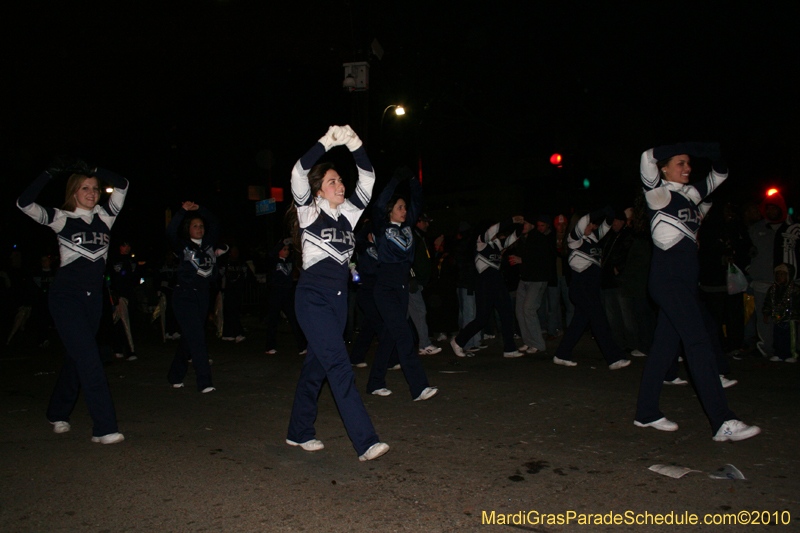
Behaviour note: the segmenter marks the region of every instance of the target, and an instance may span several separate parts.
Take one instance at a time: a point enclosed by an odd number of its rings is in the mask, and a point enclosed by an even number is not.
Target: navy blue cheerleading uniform
[[[355,378],[342,335],[346,326],[347,314],[347,290],[350,273],[349,264],[355,245],[353,229],[370,200],[375,179],[372,166],[362,146],[352,152],[359,176],[354,194],[333,210],[328,200],[312,196],[307,176],[314,164],[326,151],[326,147],[318,141],[294,166],[291,180],[293,197],[297,213],[302,251],[302,269],[296,290],[295,305],[298,320],[308,341],[307,353],[297,386],[286,439],[298,443],[304,443],[315,438],[314,422],[317,415],[317,401],[323,382],[327,378],[348,435],[358,455],[362,455],[379,440],[355,385]]]
[[[422,187],[417,177],[412,175],[410,180],[411,196],[405,221],[400,224],[390,222],[386,213],[387,206],[399,182],[398,177],[393,177],[376,200],[374,208],[373,233],[378,254],[376,280],[373,292],[375,305],[383,321],[383,328],[379,335],[379,343],[367,385],[367,392],[372,392],[386,387],[385,375],[392,352],[396,350],[405,377],[409,385],[411,397],[415,399],[430,385],[417,353],[412,331],[407,318],[409,295],[409,285],[410,268],[415,256],[414,241],[412,229],[422,210]]]
[[[280,321],[280,314],[282,310],[289,322],[296,341],[298,352],[302,352],[307,349],[307,342],[296,317],[295,300],[295,285],[293,277],[294,262],[292,250],[286,258],[282,258],[278,255],[285,245],[283,241],[276,246],[269,253],[270,258],[275,261],[269,281],[270,285],[267,306],[267,335],[265,349],[268,352],[277,348],[276,332]]]
[[[513,352],[517,349],[514,340],[514,312],[509,294],[501,273],[502,252],[517,241],[523,227],[518,225],[515,229],[513,219],[509,219],[493,225],[484,233],[477,238],[477,252],[474,259],[478,274],[475,287],[476,317],[460,331],[455,340],[456,344],[463,348],[471,338],[481,331],[488,323],[492,310],[495,309],[499,312],[504,346],[504,352]],[[496,235],[511,231],[509,235],[502,241]]]
[[[128,180],[104,169],[96,169],[95,176],[110,183],[115,189],[105,203],[96,205],[92,210],[76,208],[73,212],[43,207],[35,203],[35,199],[51,178],[49,172],[42,173],[17,200],[17,206],[34,220],[53,229],[57,233],[61,264],[49,292],[50,311],[66,350],[66,356],[47,410],[47,417],[50,422],[68,422],[81,388],[93,421],[93,436],[98,437],[116,433],[118,429],[115,411],[95,338],[102,314],[102,289],[110,238],[110,230],[123,205],[128,189]]]
[[[716,434],[724,422],[738,418],[729,410],[720,380],[714,345],[716,331],[713,320],[700,300],[698,284],[699,272],[697,234],[702,220],[710,205],[702,201],[727,178],[727,168],[718,156],[712,160],[712,170],[704,180],[690,184],[680,184],[660,179],[657,161],[670,157],[663,147],[645,151],[642,155],[640,169],[647,204],[654,247],[649,280],[650,293],[660,309],[653,344],[646,362],[638,398],[636,421],[647,424],[665,417],[659,409],[659,400],[664,378],[683,342],[687,363],[699,398],[712,427],[712,434]],[[692,147],[701,149],[705,146],[687,143],[676,153],[694,155]]]
[[[223,249],[215,248],[220,235],[220,227],[215,216],[207,209],[201,206],[195,211],[188,212],[181,207],[173,217],[167,229],[167,236],[171,248],[178,258],[179,262],[176,285],[173,291],[172,304],[181,332],[181,339],[167,377],[170,384],[176,385],[182,383],[188,369],[188,361],[191,359],[195,371],[198,391],[213,387],[205,335],[205,326],[209,303],[209,288],[217,273],[217,257],[227,251],[227,247]],[[179,231],[185,219],[196,218],[203,218],[206,226],[203,238],[199,241],[179,236]]]
[[[613,217],[613,212],[609,207],[583,216],[570,233],[567,243],[570,250],[568,261],[572,274],[569,286],[569,298],[575,305],[575,311],[572,319],[556,352],[554,357],[567,361],[572,361],[572,351],[586,328],[589,324],[604,358],[609,365],[623,359],[625,354],[615,341],[601,302],[602,270],[601,266],[602,250],[599,242],[610,228],[608,219]],[[588,235],[584,232],[590,222],[600,226]]]

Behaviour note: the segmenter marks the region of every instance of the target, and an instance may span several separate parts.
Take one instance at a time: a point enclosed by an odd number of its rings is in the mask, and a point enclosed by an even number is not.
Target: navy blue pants
[[[69,421],[81,387],[83,392],[93,424],[93,436],[104,436],[118,431],[116,416],[106,375],[104,371],[95,337],[101,319],[103,306],[102,291],[92,292],[56,289],[49,293],[49,307],[57,329],[66,349],[66,356],[47,410],[47,417],[50,422]]]
[[[201,391],[208,387],[212,387],[212,381],[206,340],[205,327],[209,304],[208,291],[188,289],[177,286],[173,292],[173,307],[181,332],[181,339],[168,374],[168,381],[172,384],[182,383],[188,370],[188,362],[191,358],[196,376],[198,390]]]
[[[729,410],[720,379],[714,344],[716,327],[699,299],[698,280],[698,261],[696,252],[665,251],[655,248],[653,254],[649,284],[651,295],[660,308],[653,345],[646,362],[639,393],[636,420],[642,423],[650,423],[665,416],[659,409],[659,400],[664,380],[682,341],[688,366],[698,396],[712,427],[712,435],[716,433],[725,421],[738,418]]]
[[[429,384],[418,354],[412,331],[407,317],[409,296],[408,285],[378,280],[373,290],[375,304],[383,321],[383,328],[379,335],[379,345],[367,385],[367,393],[386,387],[385,377],[393,350],[397,353],[403,373],[409,386],[411,397],[416,399]]]
[[[298,352],[301,352],[307,348],[307,341],[299,324],[297,319],[295,305],[295,291],[293,286],[271,286],[269,294],[267,316],[266,351],[277,349],[277,339],[276,335],[278,326],[280,322],[280,313],[283,311],[289,322],[297,344]]]
[[[347,432],[358,455],[362,455],[379,440],[360,396],[355,386],[355,377],[342,336],[347,320],[347,292],[301,285],[296,290],[295,304],[299,322],[308,340],[308,352],[303,365],[294,400],[287,436],[289,440],[302,443],[315,438],[314,422],[317,416],[319,394],[326,377],[329,384]]]
[[[555,354],[559,359],[572,360],[572,351],[580,339],[587,325],[589,324],[604,358],[609,365],[624,358],[624,353],[615,342],[601,302],[601,283],[602,271],[600,267],[593,265],[582,272],[573,271],[569,286],[569,296],[575,307],[574,315]]]
[[[512,352],[516,350],[516,345],[514,341],[514,310],[509,293],[499,272],[500,271],[488,270],[477,276],[475,291],[476,313],[474,320],[467,324],[459,333],[456,338],[456,343],[463,348],[471,338],[488,326],[492,310],[496,309],[500,318],[501,328],[505,352]]]

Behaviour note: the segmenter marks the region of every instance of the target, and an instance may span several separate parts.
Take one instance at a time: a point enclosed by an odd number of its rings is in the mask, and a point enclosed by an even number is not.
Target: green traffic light
[[[583,181],[583,187],[587,189],[590,187],[590,182],[588,178],[585,178]]]

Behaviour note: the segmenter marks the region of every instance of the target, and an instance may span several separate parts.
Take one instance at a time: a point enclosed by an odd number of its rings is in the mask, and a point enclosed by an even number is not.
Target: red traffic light
[[[770,188],[767,192],[767,197],[770,197],[778,193],[780,191],[776,188]]]
[[[554,153],[550,158],[550,163],[554,165],[558,165],[560,166],[562,162],[562,157],[559,153]]]

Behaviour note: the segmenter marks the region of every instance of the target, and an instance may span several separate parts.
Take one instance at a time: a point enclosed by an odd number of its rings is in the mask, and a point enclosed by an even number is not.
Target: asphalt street
[[[800,489],[798,404],[800,367],[751,356],[731,364],[739,384],[725,391],[732,409],[744,422],[761,426],[762,435],[737,443],[713,443],[709,424],[691,386],[665,387],[661,404],[666,415],[681,426],[674,434],[635,427],[632,422],[644,358],[634,358],[631,367],[609,372],[588,333],[576,350],[577,368],[556,367],[550,360],[560,339],[548,343],[548,353],[505,360],[498,339],[474,358],[458,359],[449,348],[422,359],[431,383],[441,392],[429,401],[413,402],[401,371],[389,372],[388,385],[395,393],[386,398],[363,394],[369,369],[356,369],[356,381],[378,434],[392,449],[384,456],[367,463],[358,462],[327,386],[322,391],[316,430],[326,449],[311,454],[284,443],[294,390],[302,361],[287,330],[280,333],[277,355],[263,353],[264,333],[253,323],[245,341],[239,344],[209,340],[216,393],[198,394],[191,369],[184,389],[172,389],[165,378],[176,344],[162,342],[153,328],[136,327],[138,361],[110,361],[106,369],[125,442],[113,445],[91,444],[91,423],[82,397],[74,409],[71,432],[55,435],[44,414],[63,352],[58,341],[42,350],[21,334],[0,355],[0,532],[212,532],[277,532],[666,531],[756,531],[771,523],[771,531],[795,531],[800,523]],[[655,463],[696,469],[678,480],[648,470]],[[714,480],[708,476],[729,463],[740,469],[746,480]],[[699,525],[657,525],[656,519],[684,521],[697,518]],[[703,525],[703,521],[731,522],[734,518],[749,525]]]

